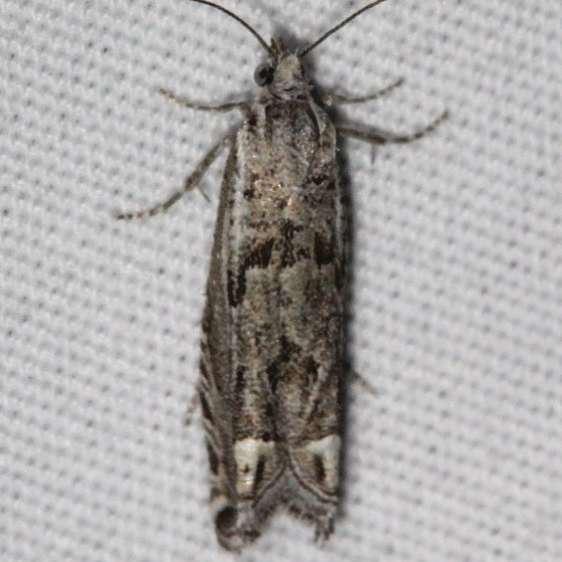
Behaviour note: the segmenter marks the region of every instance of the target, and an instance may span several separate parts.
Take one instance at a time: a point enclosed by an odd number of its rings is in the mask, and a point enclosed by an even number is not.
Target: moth
[[[346,367],[344,360],[344,306],[346,299],[346,207],[338,168],[337,141],[338,134],[378,145],[391,142],[406,143],[428,134],[447,116],[445,112],[425,128],[411,135],[398,135],[334,123],[325,109],[325,102],[356,103],[375,99],[399,86],[401,80],[371,95],[355,98],[334,94],[321,100],[305,73],[301,60],[323,41],[360,14],[385,1],[380,0],[367,4],[298,52],[290,52],[280,37],[268,43],[240,17],[211,1],[193,0],[211,6],[236,20],[252,33],[267,53],[267,60],[258,66],[254,76],[258,89],[254,99],[213,106],[194,103],[163,89],[160,93],[189,108],[213,111],[239,110],[244,118],[240,126],[210,149],[180,190],[163,203],[149,210],[116,215],[121,219],[141,218],[162,212],[199,183],[205,172],[223,149],[229,148],[221,190],[202,325],[200,374],[198,393],[203,417],[210,468],[210,500],[218,542],[229,551],[238,551],[257,538],[268,516],[280,506],[314,526],[317,541],[327,539],[333,531],[337,508],[343,402]]]

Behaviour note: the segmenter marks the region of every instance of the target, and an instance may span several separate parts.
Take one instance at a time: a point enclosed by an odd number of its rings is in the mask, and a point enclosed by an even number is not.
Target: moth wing
[[[202,407],[211,475],[211,504],[218,540],[226,549],[236,551],[259,536],[259,524],[276,500],[276,485],[283,471],[283,462],[274,439],[275,431],[269,385],[263,382],[268,360],[264,342],[274,339],[268,331],[267,314],[260,316],[243,304],[261,299],[262,285],[269,283],[266,271],[259,280],[259,268],[248,268],[247,264],[260,258],[254,247],[233,249],[235,243],[232,224],[241,212],[238,195],[242,188],[235,145],[227,158],[215,231],[210,270],[207,287],[207,300],[203,318],[202,353],[200,372],[200,398]],[[254,298],[243,299],[240,273],[257,279],[247,279]],[[263,331],[260,341],[255,338],[259,331]],[[256,269],[256,275],[247,269]],[[260,318],[264,319],[260,328]],[[245,326],[250,326],[251,334]]]

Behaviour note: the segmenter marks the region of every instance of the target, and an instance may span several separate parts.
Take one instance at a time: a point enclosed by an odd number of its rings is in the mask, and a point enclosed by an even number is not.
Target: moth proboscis
[[[212,105],[194,103],[163,89],[160,93],[188,108],[212,111],[239,110],[244,118],[238,129],[212,147],[177,192],[161,204],[141,212],[116,214],[119,219],[141,218],[163,212],[199,183],[205,172],[225,147],[229,149],[223,178],[202,325],[202,351],[198,389],[205,430],[211,477],[211,503],[218,540],[227,550],[238,551],[259,536],[265,520],[280,505],[314,525],[317,539],[327,539],[333,531],[337,507],[343,397],[346,366],[344,360],[344,305],[346,298],[346,216],[336,154],[337,134],[376,144],[411,142],[427,134],[446,118],[447,111],[415,134],[399,135],[332,122],[324,103],[355,103],[373,100],[397,88],[402,79],[371,95],[354,98],[333,94],[320,100],[304,73],[302,59],[327,38],[362,13],[385,1],[379,0],[367,4],[298,52],[289,52],[281,38],[274,38],[269,45],[249,24],[227,9],[207,0],[191,0],[224,12],[250,31],[266,51],[269,59],[257,67],[254,76],[259,89],[255,99]]]

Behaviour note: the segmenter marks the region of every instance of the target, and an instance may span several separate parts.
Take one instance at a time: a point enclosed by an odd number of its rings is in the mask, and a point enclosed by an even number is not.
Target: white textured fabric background
[[[241,560],[449,562],[466,561],[562,561],[562,117],[562,5],[559,0],[497,1],[391,0],[350,24],[313,53],[317,81],[366,94],[403,75],[406,85],[384,100],[346,109],[349,118],[395,131],[413,131],[448,107],[452,117],[432,135],[414,144],[376,149],[352,140],[347,149],[355,213],[354,295],[350,347],[356,370],[376,386],[377,395],[366,395],[359,384],[351,384],[343,506],[334,536],[322,550],[312,542],[312,530],[283,514],[275,517],[259,542],[243,553]],[[164,0],[79,2],[4,0],[0,8],[1,148],[0,561],[229,561],[216,543],[208,509],[207,467],[199,415],[187,430],[181,422],[197,377],[199,327],[223,156],[202,182],[211,204],[194,191],[164,215],[135,223],[114,222],[111,212],[148,207],[176,189],[206,151],[239,117],[235,115],[211,115],[181,108],[155,92],[161,85],[194,99],[213,101],[254,89],[252,74],[263,54],[254,37],[222,13],[185,1]],[[361,6],[362,2],[224,0],[224,4],[246,19],[267,38],[277,28],[308,42]]]

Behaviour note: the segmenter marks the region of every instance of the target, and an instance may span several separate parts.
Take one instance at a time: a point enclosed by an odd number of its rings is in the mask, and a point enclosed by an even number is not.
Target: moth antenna
[[[386,0],[376,0],[367,5],[353,13],[337,25],[326,32],[318,39],[311,44],[306,47],[300,54],[301,59],[307,54],[330,36],[346,25],[351,21],[364,12],[380,4]]]
[[[206,0],[191,0],[191,1],[207,5],[212,7],[228,15],[237,21],[249,31],[250,31],[259,42],[270,55],[273,55],[272,51],[265,40],[260,36],[258,32],[254,29],[245,21],[234,13],[227,9],[213,2]]]

